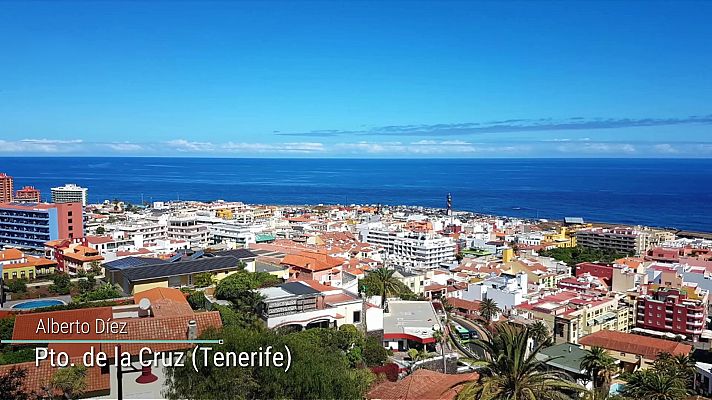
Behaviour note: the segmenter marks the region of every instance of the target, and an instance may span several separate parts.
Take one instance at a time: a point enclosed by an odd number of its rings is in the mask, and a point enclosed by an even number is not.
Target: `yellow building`
[[[45,258],[29,256],[16,249],[9,249],[0,252],[0,271],[2,271],[2,276],[5,281],[9,281],[17,279],[21,279],[32,280],[42,276],[50,275],[54,273],[57,267],[57,262]]]
[[[216,210],[216,217],[228,220],[232,220],[234,217],[233,211],[231,209],[227,208],[222,208],[224,209],[220,209]]]
[[[513,259],[514,255],[514,250],[511,248],[506,248],[502,250],[502,258],[503,262],[507,263],[511,261]]]
[[[559,231],[551,233],[544,233],[544,239],[541,243],[545,243],[549,246],[552,246],[558,248],[568,248],[576,246],[576,237],[569,232],[566,227],[560,227]]]

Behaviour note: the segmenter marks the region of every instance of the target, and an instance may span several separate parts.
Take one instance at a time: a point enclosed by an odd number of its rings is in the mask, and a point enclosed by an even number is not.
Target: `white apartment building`
[[[236,223],[221,223],[209,226],[209,239],[212,244],[228,243],[233,244],[243,244],[256,243],[256,235],[262,232],[266,229],[266,225],[262,224]]]
[[[106,231],[116,238],[122,238],[133,241],[138,237],[143,241],[150,241],[162,239],[166,239],[168,236],[167,224],[163,221],[154,221],[145,220],[141,221],[112,224],[107,224],[105,227]]]
[[[514,275],[504,273],[499,276],[492,277],[480,282],[468,284],[467,289],[462,292],[462,299],[472,301],[481,301],[485,299],[490,299],[494,300],[502,311],[508,311],[523,303],[528,292],[528,285],[527,274],[521,273]]]
[[[167,235],[169,239],[184,240],[190,243],[191,247],[206,247],[209,242],[209,226],[199,221],[197,216],[193,215],[177,215],[175,216],[169,216],[167,223]]]
[[[88,189],[79,186],[75,184],[67,184],[63,186],[51,188],[51,195],[53,203],[66,203],[81,202],[83,206],[87,206],[87,195]]]
[[[382,229],[368,229],[360,232],[361,241],[381,246],[387,254],[390,259],[402,265],[417,269],[437,269],[441,263],[455,261],[456,245],[453,239],[446,237],[439,237],[432,234],[416,233],[401,231],[393,231]]]

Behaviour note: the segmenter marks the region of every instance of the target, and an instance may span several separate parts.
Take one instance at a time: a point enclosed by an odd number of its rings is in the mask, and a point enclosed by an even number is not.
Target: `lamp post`
[[[154,382],[159,378],[153,374],[152,374],[150,366],[142,366],[140,369],[135,367],[132,365],[125,371],[122,366],[120,361],[118,361],[116,366],[117,372],[116,376],[117,380],[117,400],[123,400],[123,374],[128,373],[141,372],[141,374],[136,380],[137,383],[142,384],[146,384]],[[120,343],[117,347],[119,358],[122,354],[121,347]]]

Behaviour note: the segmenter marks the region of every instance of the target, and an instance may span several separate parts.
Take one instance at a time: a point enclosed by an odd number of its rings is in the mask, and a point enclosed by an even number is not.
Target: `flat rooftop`
[[[388,313],[384,313],[384,334],[407,334],[425,338],[433,337],[433,326],[438,325],[442,329],[439,319],[431,303],[427,301],[388,301]]]

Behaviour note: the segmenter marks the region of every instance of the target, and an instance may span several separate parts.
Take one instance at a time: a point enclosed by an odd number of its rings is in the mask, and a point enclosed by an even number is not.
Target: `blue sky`
[[[0,155],[47,155],[329,157],[712,157],[712,2],[533,2],[223,2],[206,3],[176,2],[5,2],[0,2]]]

